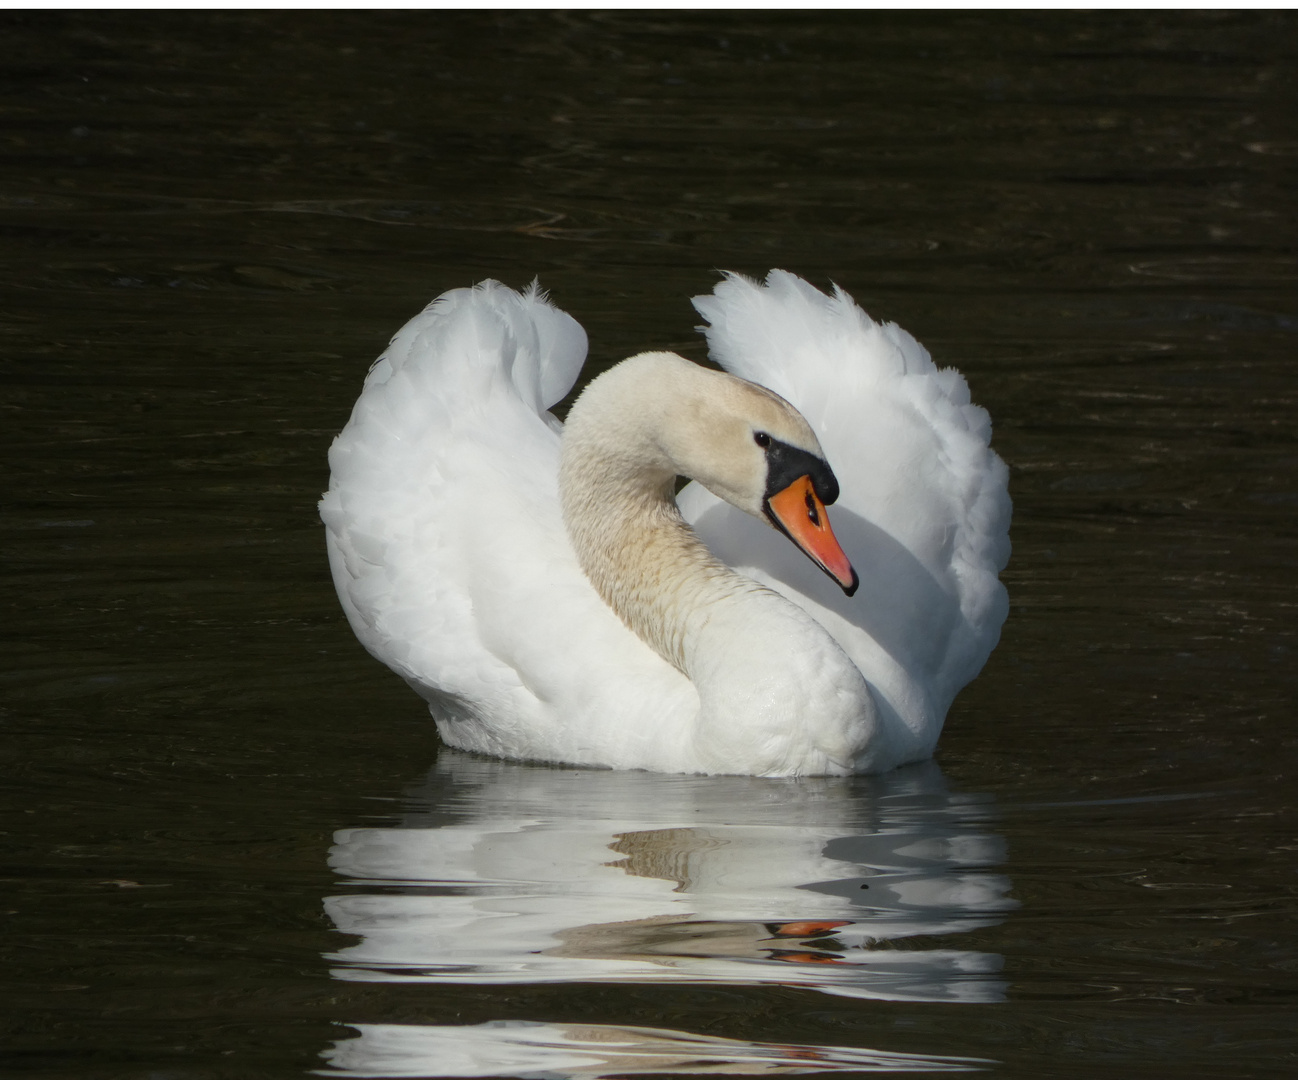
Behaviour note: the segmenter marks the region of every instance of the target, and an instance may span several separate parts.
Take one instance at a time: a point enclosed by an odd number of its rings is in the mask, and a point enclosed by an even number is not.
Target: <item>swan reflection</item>
[[[748,1075],[804,1074],[837,1071],[938,1072],[967,1071],[990,1063],[976,1059],[901,1054],[857,1048],[747,1042],[645,1028],[617,1027],[603,1025],[494,1022],[463,1027],[377,1024],[355,1025],[357,1037],[339,1041],[323,1055],[331,1068],[316,1071],[321,1075],[365,1077],[476,1077],[537,1076],[593,1080],[642,1074],[663,1075],[733,1074]]]
[[[774,984],[860,998],[984,1002],[1003,997],[998,954],[901,941],[950,935],[996,924],[1016,902],[1008,898],[1009,881],[993,869],[1003,861],[1003,843],[989,828],[993,810],[988,798],[951,793],[932,762],[877,777],[777,779],[681,776],[568,769],[486,760],[446,751],[414,796],[416,808],[398,828],[347,828],[336,834],[330,862],[349,887],[325,903],[337,929],[360,939],[329,957],[340,980],[491,984],[609,981]]]

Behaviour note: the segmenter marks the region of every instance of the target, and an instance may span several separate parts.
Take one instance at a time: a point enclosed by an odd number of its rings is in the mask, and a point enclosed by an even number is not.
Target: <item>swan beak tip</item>
[[[844,592],[848,597],[852,597],[856,592],[859,586],[859,577],[854,568],[851,568],[851,577],[849,583],[845,583],[839,582]]]

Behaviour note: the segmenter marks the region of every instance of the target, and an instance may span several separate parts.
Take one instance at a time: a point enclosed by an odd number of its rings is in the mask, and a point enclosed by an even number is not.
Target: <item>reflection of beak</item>
[[[826,936],[841,927],[851,925],[851,920],[805,920],[765,924],[767,930],[774,937],[814,938]]]
[[[768,959],[789,963],[804,964],[842,964],[846,962],[841,956],[825,952],[797,952],[785,950],[769,950]]]
[[[859,583],[859,579],[848,558],[839,545],[833,533],[824,504],[816,493],[809,476],[804,475],[776,494],[765,500],[768,517],[821,568],[838,582],[848,596],[854,595]]]

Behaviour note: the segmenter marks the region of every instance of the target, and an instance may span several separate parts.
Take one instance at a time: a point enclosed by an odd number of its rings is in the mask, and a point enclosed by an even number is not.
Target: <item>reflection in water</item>
[[[644,1028],[514,1022],[496,1022],[473,1026],[357,1025],[359,1037],[340,1041],[323,1054],[331,1068],[317,1071],[324,1076],[418,1076],[473,1077],[541,1075],[551,1078],[581,1077],[594,1078],[646,1074],[725,1074],[762,1075],[844,1071],[930,1072],[970,1070],[989,1063],[974,1059],[906,1055],[856,1048],[744,1042]]]
[[[991,807],[985,798],[951,794],[932,762],[879,777],[777,780],[742,777],[700,777],[553,768],[484,760],[446,751],[418,794],[428,805],[398,828],[355,828],[337,832],[330,862],[352,888],[325,901],[336,928],[361,940],[331,955],[338,979],[483,984],[601,981],[775,984],[861,998],[980,1002],[1001,1000],[1000,956],[955,948],[897,948],[899,939],[950,934],[995,924],[1011,906],[1008,879],[989,870],[1003,860],[1002,842],[987,830]]]

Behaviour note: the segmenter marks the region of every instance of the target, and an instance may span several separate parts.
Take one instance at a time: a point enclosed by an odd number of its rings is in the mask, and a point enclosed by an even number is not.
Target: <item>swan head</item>
[[[702,396],[683,395],[675,422],[665,428],[663,437],[682,475],[692,478],[724,500],[782,532],[840,585],[849,596],[855,592],[860,580],[833,534],[826,508],[838,499],[839,484],[809,423],[790,403],[770,390],[733,376],[698,368],[706,377]]]
[[[645,353],[622,362],[592,382],[569,414],[564,436],[566,461],[570,444],[605,443],[600,468],[616,473],[620,466],[637,469],[648,487],[668,490],[678,474],[697,481],[720,498],[781,531],[852,596],[859,582],[855,571],[834,536],[825,507],[837,499],[840,487],[809,424],[790,403],[766,388],[725,373],[706,369],[670,353]]]

